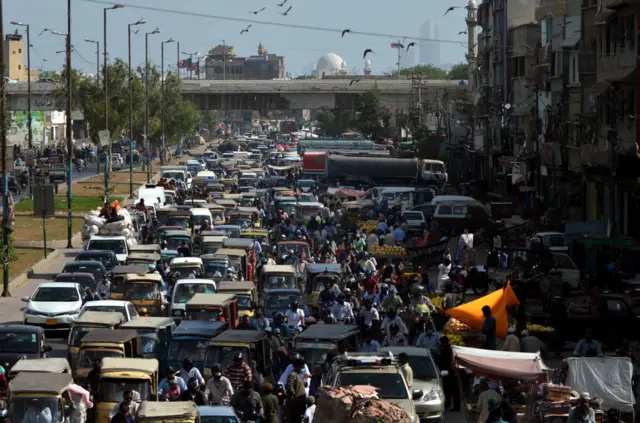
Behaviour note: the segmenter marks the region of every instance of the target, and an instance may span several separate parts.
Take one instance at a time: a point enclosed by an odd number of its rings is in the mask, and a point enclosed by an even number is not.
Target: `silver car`
[[[403,352],[407,354],[409,359],[409,366],[412,368],[414,377],[412,389],[413,392],[422,391],[423,395],[419,399],[414,399],[416,412],[421,422],[438,422],[442,420],[444,416],[444,394],[442,386],[441,375],[429,350],[424,348],[412,347],[384,347],[379,350],[379,353],[391,352],[395,356]]]

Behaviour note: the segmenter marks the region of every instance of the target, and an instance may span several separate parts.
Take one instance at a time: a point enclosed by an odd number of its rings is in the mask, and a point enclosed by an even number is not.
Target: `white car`
[[[114,300],[102,300],[100,301],[91,301],[86,303],[82,308],[80,312],[81,317],[86,311],[105,312],[117,312],[122,314],[127,322],[139,317],[134,305],[130,301]]]
[[[31,297],[23,297],[22,301],[27,302],[24,312],[24,325],[30,325],[41,326],[48,330],[59,329],[70,329],[80,314],[82,307],[83,297],[80,284],[71,282],[49,282],[40,284],[34,293]]]

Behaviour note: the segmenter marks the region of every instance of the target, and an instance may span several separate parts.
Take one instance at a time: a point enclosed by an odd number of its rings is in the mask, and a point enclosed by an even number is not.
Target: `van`
[[[475,199],[471,197],[467,196],[453,195],[438,195],[431,200],[431,204],[433,205],[437,205],[442,202],[458,202],[471,201],[475,201]]]
[[[117,258],[118,264],[125,264],[127,261],[129,250],[125,236],[95,235],[90,238],[85,249],[86,251],[91,250],[105,250],[114,252]]]
[[[179,180],[185,183],[188,189],[191,183],[192,175],[188,170],[187,166],[161,166],[160,170],[161,178]]]
[[[144,187],[139,189],[137,195],[136,204],[140,199],[144,199],[145,205],[150,206],[154,205],[160,206],[164,203],[165,195],[164,188],[156,186],[152,184],[146,184]]]
[[[448,181],[448,175],[447,171],[446,166],[443,161],[438,160],[434,160],[424,159],[422,165],[422,173],[421,178],[426,182],[432,182],[440,187],[444,186]]]
[[[399,205],[402,210],[412,207],[414,203],[414,198],[413,194],[414,188],[406,187],[384,187],[379,192],[378,200],[373,200],[379,205],[386,199],[389,208]]]
[[[474,232],[480,229],[485,229],[492,222],[491,217],[487,209],[479,201],[471,200],[473,201],[455,202],[448,201],[439,203],[436,208],[433,219],[440,223],[441,228],[449,231],[454,231],[459,234],[465,229]]]

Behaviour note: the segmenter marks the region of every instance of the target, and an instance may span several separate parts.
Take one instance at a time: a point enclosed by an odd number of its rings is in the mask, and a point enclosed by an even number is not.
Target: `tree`
[[[388,137],[390,114],[388,109],[380,102],[380,92],[376,86],[373,89],[364,93],[360,97],[360,102],[357,108],[356,118],[353,125],[364,135],[368,136],[375,140]]]
[[[320,111],[317,117],[318,124],[324,134],[329,137],[337,137],[346,132],[353,126],[354,114],[349,110],[339,108],[329,109],[325,108]]]
[[[468,68],[468,64],[462,62],[457,64],[452,67],[448,74],[449,79],[454,80],[468,80],[469,78]]]
[[[130,81],[128,65],[120,59],[116,59],[113,64],[108,65],[109,124],[108,128],[112,141],[121,137],[143,140],[145,131],[145,105],[147,104],[146,91],[143,83],[144,69],[139,67]],[[198,119],[196,110],[192,103],[183,100],[179,88],[180,82],[176,74],[170,73],[164,77],[164,107],[166,144],[173,144],[178,142],[181,136],[194,132]],[[98,132],[105,128],[104,113],[105,107],[103,87],[97,84],[95,80],[72,69],[71,81],[73,110],[82,110],[88,129],[88,134],[94,143],[99,143]],[[160,74],[155,66],[150,66],[148,83],[149,87],[149,118],[148,139],[153,144],[160,145],[162,137],[161,118],[161,83]],[[67,72],[66,67],[62,72],[53,76],[55,104],[60,111],[66,108],[67,83]],[[133,134],[129,134],[129,104],[133,105]],[[132,93],[130,102],[129,87]]]
[[[438,67],[430,64],[420,65],[412,67],[401,69],[399,73],[401,75],[421,74],[424,77],[435,80],[440,80],[449,79],[447,72],[445,70]]]
[[[201,126],[207,130],[210,134],[216,132],[219,121],[219,118],[217,110],[208,110],[203,113],[200,120]]]

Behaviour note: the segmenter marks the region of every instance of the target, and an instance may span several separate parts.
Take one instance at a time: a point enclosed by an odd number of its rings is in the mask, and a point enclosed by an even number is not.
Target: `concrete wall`
[[[536,6],[536,2],[531,0],[508,0],[507,5],[507,22],[508,28],[515,28],[523,25],[536,23],[535,16]]]

